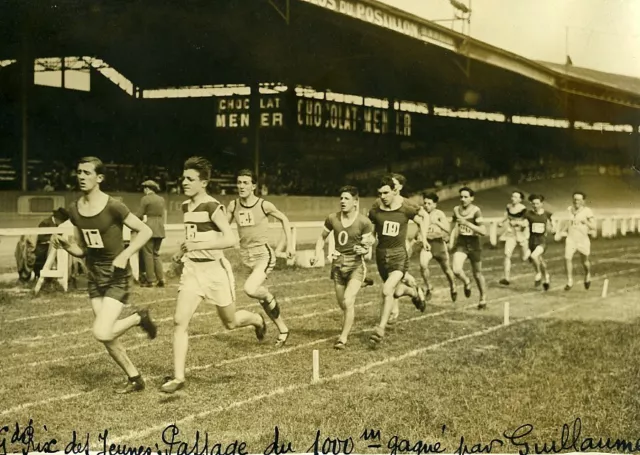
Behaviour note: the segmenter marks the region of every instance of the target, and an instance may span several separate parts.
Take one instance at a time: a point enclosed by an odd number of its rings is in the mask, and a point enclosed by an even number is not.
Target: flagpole
[[[565,26],[565,64],[567,64],[568,60],[568,51],[569,27],[567,26]]]

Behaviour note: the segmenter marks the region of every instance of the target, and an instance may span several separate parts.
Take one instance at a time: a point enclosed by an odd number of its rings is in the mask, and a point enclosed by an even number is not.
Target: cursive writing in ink
[[[277,455],[285,454],[296,451],[292,447],[291,442],[286,443],[286,447],[284,443],[281,444],[279,439],[280,435],[278,426],[275,426],[274,433],[274,437],[273,442],[263,451],[264,455],[272,455],[270,454]]]
[[[397,455],[398,452],[402,453],[411,452],[417,455],[432,453],[443,453],[446,449],[441,447],[441,443],[438,442],[431,444],[419,440],[413,443],[406,439],[401,439],[396,435],[391,438],[386,447],[391,450],[390,455]]]
[[[72,434],[72,438],[66,446],[63,452],[67,455],[71,454],[78,455],[80,454],[89,455],[89,440],[90,436],[89,433],[86,433],[86,437],[84,441],[79,441],[79,439],[76,430],[73,430]]]
[[[14,431],[11,438],[11,443],[14,444],[18,443],[23,445],[21,449],[23,455],[28,455],[31,451],[49,453],[55,453],[59,450],[54,446],[57,444],[57,440],[53,438],[47,441],[41,442],[34,441],[35,429],[33,426],[33,421],[31,418],[28,425],[21,431],[19,424],[16,422]],[[48,430],[45,424],[43,428],[46,432]]]
[[[572,425],[567,424],[563,424],[560,436],[560,440],[554,440],[531,444],[527,442],[525,438],[533,432],[534,428],[532,424],[525,424],[518,427],[511,433],[505,432],[504,437],[509,440],[512,444],[519,448],[519,455],[529,455],[530,453],[541,454],[545,454],[558,453],[566,451],[578,452],[590,450],[602,449],[613,450],[631,453],[640,452],[640,438],[634,442],[623,439],[600,438],[596,439],[588,437],[582,439],[582,424],[580,418],[576,418]]]
[[[317,430],[316,436],[313,444],[307,449],[306,453],[312,453],[315,455],[326,455],[330,454],[335,455],[343,454],[347,455],[352,453],[354,450],[354,445],[353,438],[349,437],[345,439],[326,437],[321,439],[321,431]]]
[[[176,455],[247,455],[246,442],[240,442],[236,440],[230,443],[225,446],[221,443],[216,443],[210,446],[208,433],[204,432],[204,443],[200,439],[200,432],[196,430],[195,439],[191,447],[188,441],[183,441],[178,438],[180,431],[176,425],[169,425],[162,431],[162,441],[168,446],[168,450],[165,451],[165,455],[172,455],[175,449]]]
[[[484,445],[480,443],[475,444],[470,447],[466,444],[464,436],[461,436],[460,441],[459,447],[456,449],[455,453],[459,455],[473,454],[482,453],[491,453],[494,449],[494,444],[498,447],[502,447],[505,443],[499,439],[492,439],[488,445]]]
[[[108,437],[109,431],[105,429],[103,432],[98,435],[98,440],[102,442],[102,450],[96,453],[99,455],[152,455],[153,453],[152,448],[145,446],[131,446],[116,444],[112,443],[108,445]]]

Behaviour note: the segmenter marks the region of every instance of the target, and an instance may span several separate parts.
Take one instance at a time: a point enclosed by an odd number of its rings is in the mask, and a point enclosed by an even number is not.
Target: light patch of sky
[[[471,1],[472,12],[470,30],[472,37],[533,60],[539,60],[557,63],[565,63],[567,50],[575,66],[640,78],[640,0],[461,0],[466,6]],[[382,2],[430,20],[452,18],[455,12],[449,0],[378,0]],[[454,29],[462,31],[459,22]],[[451,23],[440,24],[449,27]]]

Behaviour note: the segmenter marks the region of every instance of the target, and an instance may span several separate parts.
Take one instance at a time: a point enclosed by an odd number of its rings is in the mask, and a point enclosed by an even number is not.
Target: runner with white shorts
[[[219,317],[225,327],[230,330],[253,325],[258,340],[263,341],[267,328],[264,318],[260,315],[246,310],[236,310],[235,299],[235,283],[231,267],[222,250],[234,246],[236,242],[236,238],[229,224],[224,205],[209,195],[206,190],[212,171],[210,161],[200,157],[192,157],[185,162],[182,181],[184,194],[190,198],[182,204],[185,230],[185,240],[181,246],[183,269],[181,277],[174,319],[173,351],[174,357],[174,376],[167,379],[160,389],[165,393],[173,393],[183,388],[185,384],[185,367],[188,348],[188,326],[193,315],[203,300],[210,302],[215,306]]]
[[[511,197],[511,201],[506,208],[506,214],[504,218],[498,225],[499,228],[506,224],[506,228],[500,240],[505,242],[504,251],[504,277],[498,283],[508,286],[510,284],[511,258],[517,246],[520,246],[522,253],[522,261],[529,260],[530,252],[528,245],[528,224],[525,218],[527,208],[522,203],[524,196],[522,192],[518,191],[513,191]]]
[[[591,245],[589,235],[595,231],[596,227],[595,217],[591,208],[585,206],[586,195],[582,192],[578,191],[573,194],[573,205],[567,208],[571,215],[571,222],[566,228],[565,255],[565,263],[567,278],[567,283],[565,287],[565,291],[569,291],[573,285],[573,266],[572,261],[573,257],[576,252],[580,254],[584,271],[584,288],[589,290],[591,282],[591,276],[590,249]]]

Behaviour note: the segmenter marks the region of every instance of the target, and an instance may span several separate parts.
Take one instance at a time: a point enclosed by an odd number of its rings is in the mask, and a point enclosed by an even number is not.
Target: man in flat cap
[[[152,180],[147,180],[142,183],[145,195],[142,197],[140,207],[136,215],[141,219],[146,216],[146,224],[152,229],[152,237],[142,249],[142,253],[146,278],[146,282],[141,282],[141,287],[150,287],[155,284],[159,287],[164,287],[164,276],[162,264],[159,254],[160,247],[165,236],[164,218],[165,210],[165,199],[157,194],[160,190],[159,184]]]

